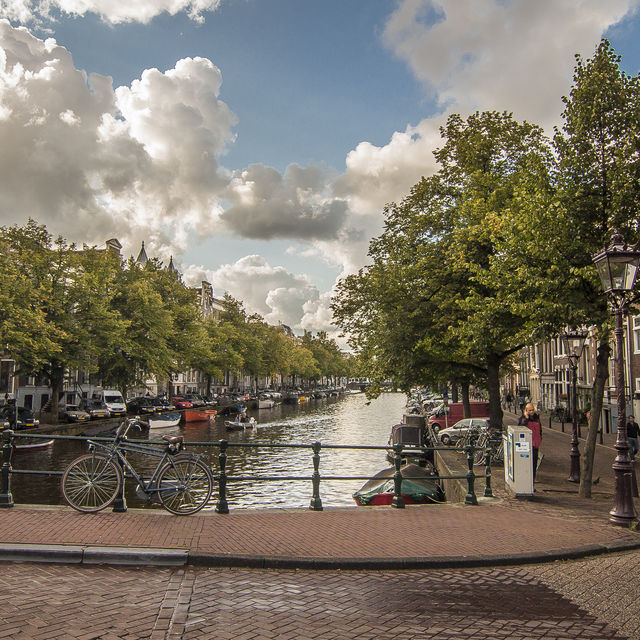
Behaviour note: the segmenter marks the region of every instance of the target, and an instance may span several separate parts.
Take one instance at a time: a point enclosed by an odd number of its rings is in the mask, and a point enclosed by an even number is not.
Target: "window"
[[[633,316],[632,321],[633,343],[633,349],[636,354],[640,353],[640,316]]]

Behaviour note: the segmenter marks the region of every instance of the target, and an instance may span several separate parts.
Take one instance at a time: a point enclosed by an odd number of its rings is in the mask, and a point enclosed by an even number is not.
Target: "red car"
[[[178,396],[174,396],[172,400],[173,405],[178,409],[192,408],[193,406],[192,402],[183,397]]]

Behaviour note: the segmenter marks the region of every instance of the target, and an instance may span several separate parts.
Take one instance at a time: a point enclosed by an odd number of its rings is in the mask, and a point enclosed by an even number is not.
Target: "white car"
[[[438,436],[442,444],[446,446],[455,444],[458,440],[468,433],[472,429],[479,429],[480,431],[484,431],[488,429],[489,421],[489,417],[484,417],[480,418],[465,418],[459,421],[452,426],[438,432]]]

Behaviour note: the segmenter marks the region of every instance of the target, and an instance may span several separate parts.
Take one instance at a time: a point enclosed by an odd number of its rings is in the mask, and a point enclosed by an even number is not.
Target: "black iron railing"
[[[402,481],[401,466],[407,457],[426,456],[435,451],[451,451],[451,447],[410,447],[400,444],[392,445],[335,445],[316,442],[308,444],[239,443],[221,440],[213,442],[186,442],[186,446],[218,449],[218,472],[213,475],[218,484],[218,495],[215,510],[219,513],[230,513],[227,498],[227,486],[229,482],[255,482],[311,481],[312,495],[309,508],[318,511],[323,509],[320,491],[321,481],[360,480],[370,480],[374,476],[341,476],[320,474],[321,451],[341,450],[385,450],[393,453],[394,475],[394,494],[392,506],[396,508],[405,508],[401,487]],[[230,451],[237,448],[268,449],[285,448],[308,449],[312,452],[313,473],[309,475],[228,475],[227,462]],[[77,436],[68,436],[16,433],[8,429],[0,434],[2,441],[2,465],[0,469],[0,507],[10,507],[14,505],[11,489],[12,476],[28,475],[62,476],[63,471],[22,469],[13,466],[14,447],[26,438],[32,441],[67,440],[112,442],[113,438]],[[484,497],[492,497],[491,476],[491,447],[476,447],[474,439],[464,447],[468,468],[467,473],[456,475],[435,475],[432,480],[466,480],[467,488],[465,504],[478,505],[475,487],[476,478],[483,478],[485,482]],[[473,469],[476,452],[481,450],[485,452],[485,469],[483,474],[476,474]],[[128,443],[165,445],[164,441],[132,440]]]

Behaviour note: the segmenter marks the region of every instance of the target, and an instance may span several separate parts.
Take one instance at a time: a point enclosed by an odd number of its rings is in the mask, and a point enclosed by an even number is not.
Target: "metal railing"
[[[323,510],[320,488],[321,481],[360,480],[370,480],[376,476],[341,476],[320,474],[320,452],[340,449],[393,451],[394,480],[394,496],[391,504],[395,508],[405,508],[405,503],[401,488],[403,477],[400,470],[406,457],[425,456],[434,451],[451,451],[451,447],[408,447],[402,444],[388,445],[335,445],[318,442],[303,444],[239,443],[221,440],[212,442],[189,441],[184,444],[191,447],[218,448],[218,472],[213,474],[218,484],[218,494],[215,512],[223,514],[230,513],[227,498],[227,486],[229,482],[255,481],[311,481],[312,493],[309,509],[317,511]],[[310,449],[312,454],[313,471],[312,475],[254,475],[248,476],[227,474],[228,453],[235,448],[274,449],[281,448]],[[29,475],[62,476],[63,471],[23,469],[15,468],[12,463],[14,445],[18,445],[21,439],[39,440],[94,441],[112,442],[114,438],[96,437],[48,435],[29,433],[18,433],[8,430],[0,433],[2,444],[2,465],[0,469],[0,508],[14,506],[11,490],[12,476]],[[435,481],[448,480],[466,481],[467,491],[464,503],[470,505],[478,505],[475,490],[475,480],[482,477],[485,481],[484,497],[493,497],[491,482],[491,447],[476,447],[473,439],[465,448],[468,470],[465,474],[429,476]],[[485,472],[481,474],[474,473],[474,458],[479,451],[485,451]],[[162,441],[131,439],[128,443],[155,444],[161,446],[166,443]],[[126,505],[117,511],[126,510]]]

